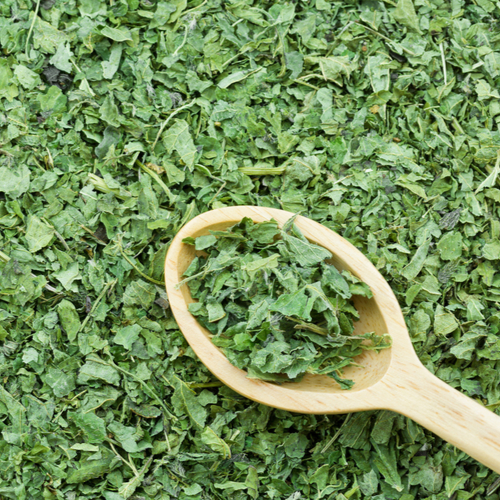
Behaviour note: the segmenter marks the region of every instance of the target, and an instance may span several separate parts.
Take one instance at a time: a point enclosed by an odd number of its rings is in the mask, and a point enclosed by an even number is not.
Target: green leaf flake
[[[92,444],[101,444],[107,436],[104,420],[93,413],[84,413],[76,412],[71,414],[71,417],[78,427],[83,431],[88,442]]]
[[[70,290],[73,289],[72,285],[75,280],[81,278],[79,270],[79,266],[77,262],[72,262],[74,263],[69,264],[67,268],[62,270],[57,273],[54,273],[54,277],[61,283],[66,290]]]
[[[313,266],[327,259],[331,258],[332,254],[324,248],[319,246],[286,234],[283,234],[283,241],[285,242],[287,250],[292,254],[299,264],[306,267]]]
[[[23,65],[17,65],[14,70],[14,74],[18,80],[22,87],[28,90],[32,90],[42,82],[39,75],[25,66]]]
[[[412,259],[409,264],[405,267],[401,273],[406,279],[410,281],[416,278],[422,269],[429,250],[431,240],[429,239],[421,245],[415,253]]]
[[[114,436],[124,450],[129,453],[134,453],[140,451],[145,448],[138,443],[140,436],[136,432],[135,428],[130,426],[126,426],[117,421],[114,421],[106,427]],[[150,445],[145,447],[147,448],[152,446]]]
[[[114,28],[107,26],[101,30],[101,34],[106,37],[116,42],[132,41],[132,39],[130,31],[124,27],[118,28]]]
[[[455,357],[459,359],[470,360],[476,351],[478,342],[487,335],[483,333],[475,331],[472,331],[467,333],[461,338],[459,343],[453,346],[450,351]]]
[[[30,171],[26,166],[22,166],[15,170],[5,167],[0,167],[0,179],[3,179],[0,183],[0,192],[8,194],[15,199],[27,191],[30,185]]]
[[[122,345],[125,349],[130,350],[133,343],[137,340],[142,329],[138,324],[134,324],[121,329],[120,329],[114,337],[113,342],[116,344]]]
[[[463,242],[461,234],[456,232],[451,232],[444,235],[440,240],[437,245],[441,258],[448,261],[458,259],[462,254],[462,248]]]
[[[26,240],[28,244],[28,248],[31,253],[35,253],[48,245],[54,236],[55,232],[53,228],[44,223],[36,216],[30,216],[28,220],[26,235]]]
[[[74,55],[70,48],[70,45],[67,43],[63,43],[58,46],[56,52],[48,61],[58,69],[67,73],[71,73],[73,68],[70,60]]]
[[[119,113],[118,108],[114,102],[112,97],[108,95],[100,108],[100,115],[103,120],[110,125],[114,127],[120,127]]]
[[[420,33],[419,22],[412,0],[399,0],[395,9],[392,14],[395,20],[400,23],[414,31]]]
[[[175,408],[180,412],[184,412],[189,416],[190,420],[195,427],[199,429],[204,428],[207,417],[207,412],[196,399],[195,395],[193,393],[182,380],[177,377],[173,378],[173,384],[175,388],[175,392],[172,399]]]
[[[192,170],[194,164],[196,149],[189,131],[189,126],[186,121],[177,119],[172,127],[163,133],[163,144],[170,154],[174,149],[178,153],[185,164]]]
[[[379,484],[376,472],[372,469],[370,472],[363,474],[362,478],[358,480],[360,489],[363,494],[368,496],[373,495],[377,492]]]
[[[120,62],[122,54],[122,44],[116,43],[112,46],[109,57],[109,60],[100,62],[103,70],[103,77],[106,79],[112,79],[119,67]]]
[[[397,491],[402,491],[403,489],[401,478],[398,472],[395,449],[382,445],[374,444],[376,454],[373,461],[377,468],[384,478],[385,482]]]
[[[65,396],[75,389],[75,381],[73,376],[69,376],[61,370],[56,368],[49,368],[48,373],[45,379],[46,383],[51,387],[55,395],[59,398]]]
[[[80,484],[88,481],[92,479],[98,478],[110,471],[111,459],[107,458],[106,459],[96,460],[87,463],[76,469],[69,470],[66,480],[67,484]]]
[[[201,236],[195,239],[195,249],[198,250],[204,250],[212,246],[216,243],[217,240],[215,236],[211,235],[207,235],[205,236]]]
[[[229,447],[224,440],[219,437],[210,427],[206,427],[201,434],[201,441],[207,446],[215,452],[220,454],[223,459],[227,459],[231,458],[231,452]]]
[[[452,332],[458,328],[458,323],[453,313],[447,312],[440,304],[436,308],[434,319],[434,331],[436,335],[446,335]]]
[[[80,369],[78,376],[78,384],[85,384],[90,381],[95,380],[102,380],[113,385],[119,385],[120,380],[120,376],[117,370],[110,366],[101,362],[90,359]]]
[[[496,260],[500,259],[500,241],[496,240],[498,241],[492,241],[488,243],[485,244],[482,251],[483,255],[483,257],[489,260]]]
[[[130,283],[125,290],[123,298],[124,304],[128,306],[139,305],[146,309],[149,308],[155,299],[156,293],[156,289],[154,285],[143,280],[139,279]]]

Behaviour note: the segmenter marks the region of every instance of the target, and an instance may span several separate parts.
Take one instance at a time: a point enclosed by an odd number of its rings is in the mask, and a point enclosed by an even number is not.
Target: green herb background
[[[183,224],[201,212],[218,207],[243,204],[269,206],[299,212],[335,230],[361,249],[384,275],[399,298],[416,351],[430,372],[497,412],[500,405],[500,277],[499,164],[500,4],[489,0],[400,0],[331,2],[324,0],[290,2],[187,0],[2,0],[0,7],[0,261],[0,371],[0,497],[8,499],[239,499],[498,500],[499,476],[409,420],[385,411],[333,416],[292,414],[256,404],[219,385],[190,350],[172,317],[162,285],[163,261],[169,242]]]

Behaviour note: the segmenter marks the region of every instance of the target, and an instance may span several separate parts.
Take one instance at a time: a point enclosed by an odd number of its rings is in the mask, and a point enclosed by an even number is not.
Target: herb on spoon
[[[354,323],[360,316],[351,302],[352,295],[373,296],[367,285],[347,271],[340,272],[326,261],[333,256],[326,248],[310,243],[290,219],[281,230],[275,220],[255,223],[249,218],[245,218],[225,231],[210,231],[209,235],[185,238],[182,242],[193,245],[204,254],[196,256],[184,274],[181,284],[188,283],[192,297],[198,301],[189,305],[189,310],[211,334],[212,342],[221,349],[233,365],[248,372],[248,377],[279,383],[301,380],[306,373],[328,375],[337,381],[343,389],[352,388],[353,381],[343,377],[343,368],[356,364],[355,358],[365,350],[380,350],[391,346],[390,336],[373,333],[354,334]]]

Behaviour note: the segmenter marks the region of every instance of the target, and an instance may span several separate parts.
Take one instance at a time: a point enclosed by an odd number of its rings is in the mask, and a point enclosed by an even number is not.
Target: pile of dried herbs
[[[499,500],[499,476],[404,417],[385,411],[332,416],[291,414],[249,402],[217,382],[188,347],[169,310],[162,279],[164,255],[171,239],[185,222],[205,210],[231,205],[261,205],[299,212],[335,230],[364,252],[389,282],[401,304],[416,351],[428,370],[497,413],[500,407],[500,191],[498,182],[500,170],[500,5],[494,0],[269,1],[265,0],[1,0],[0,5],[0,371],[0,497],[7,499],[200,499],[465,500]]]
[[[354,322],[360,317],[351,300],[353,295],[372,297],[372,292],[367,285],[347,271],[341,273],[332,265],[324,261],[333,257],[328,250],[307,240],[294,222],[294,216],[280,229],[275,220],[256,223],[247,217],[224,231],[210,231],[208,235],[182,240],[205,254],[196,256],[182,276],[196,302],[189,304],[189,311],[210,333],[212,342],[222,350],[233,365],[247,372],[247,377],[279,383],[300,381],[306,373],[327,375],[334,379],[342,389],[350,389],[355,382],[343,376],[343,368],[356,364],[354,358],[367,349],[377,351],[391,346],[390,337],[369,332],[354,334]]]

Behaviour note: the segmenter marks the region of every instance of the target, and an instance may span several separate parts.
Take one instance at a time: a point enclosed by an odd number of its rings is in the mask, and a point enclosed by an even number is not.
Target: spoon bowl
[[[355,326],[355,333],[374,331],[378,334],[390,333],[392,346],[379,352],[367,351],[355,359],[360,366],[349,366],[344,371],[344,376],[355,382],[351,390],[344,390],[330,377],[323,375],[306,375],[301,382],[287,383],[279,385],[246,377],[246,372],[230,364],[222,351],[211,342],[209,334],[188,311],[188,305],[194,301],[186,284],[177,288],[183,274],[197,253],[193,246],[182,243],[183,239],[189,236],[194,238],[208,234],[210,230],[223,230],[249,216],[255,223],[273,219],[281,226],[295,214],[277,209],[249,206],[219,208],[202,214],[189,221],[180,231],[170,245],[165,262],[165,282],[171,309],[180,328],[191,347],[208,369],[222,382],[243,396],[266,405],[294,412],[318,414],[330,414],[369,410],[386,409],[406,415],[466,452],[495,471],[500,472],[500,418],[483,406],[452,388],[430,373],[420,362],[415,352],[398,302],[388,283],[368,259],[358,249],[332,230],[306,217],[298,216],[294,222],[309,241],[322,246],[332,253],[331,263],[340,271],[347,270],[365,282],[373,293],[373,298],[355,297],[353,302],[361,317]]]

